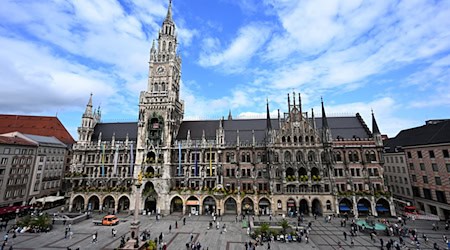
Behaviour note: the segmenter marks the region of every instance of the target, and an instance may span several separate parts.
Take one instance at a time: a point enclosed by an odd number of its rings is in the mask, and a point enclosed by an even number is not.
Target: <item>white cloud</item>
[[[270,29],[267,25],[254,23],[243,27],[239,31],[235,39],[229,44],[227,48],[223,50],[219,47],[219,43],[217,38],[206,38],[203,42],[205,49],[200,53],[199,64],[204,67],[217,67],[226,72],[233,73],[244,71],[246,65],[252,58],[261,46],[263,46],[269,37]]]

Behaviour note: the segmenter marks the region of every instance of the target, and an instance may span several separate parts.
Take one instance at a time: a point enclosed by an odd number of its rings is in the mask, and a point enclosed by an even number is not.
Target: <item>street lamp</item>
[[[135,202],[134,217],[133,222],[131,222],[130,228],[131,234],[131,238],[135,240],[134,245],[135,249],[139,247],[139,231],[140,223],[138,215],[139,217],[140,197],[140,188],[142,185],[142,181],[143,177],[142,175],[142,171],[139,171],[138,177],[135,183],[136,191],[135,198]]]

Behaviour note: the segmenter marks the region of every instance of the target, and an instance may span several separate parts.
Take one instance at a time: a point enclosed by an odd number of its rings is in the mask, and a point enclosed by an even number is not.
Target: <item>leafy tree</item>
[[[282,228],[284,234],[285,232],[286,234],[286,230],[290,227],[288,221],[284,219],[280,221],[279,224]]]

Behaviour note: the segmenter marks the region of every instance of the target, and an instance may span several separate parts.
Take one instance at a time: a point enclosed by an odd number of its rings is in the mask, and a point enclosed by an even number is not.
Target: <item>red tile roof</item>
[[[15,115],[0,115],[0,133],[6,133],[13,132],[17,131],[22,133],[35,135],[46,136],[53,136],[61,141],[66,144],[74,144],[75,141],[67,130],[57,117],[41,116]]]
[[[0,144],[18,145],[29,146],[36,146],[38,145],[30,141],[23,139],[19,137],[18,137],[0,136]]]

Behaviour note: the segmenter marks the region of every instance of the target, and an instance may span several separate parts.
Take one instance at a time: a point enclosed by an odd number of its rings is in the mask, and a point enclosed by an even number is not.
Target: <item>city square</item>
[[[140,231],[147,230],[150,234],[150,239],[158,238],[163,233],[162,243],[166,244],[168,249],[186,249],[186,244],[191,242],[190,238],[194,237],[192,242],[201,244],[201,249],[236,250],[245,249],[245,242],[257,242],[248,236],[242,222],[236,222],[236,216],[226,216],[216,218],[220,225],[220,229],[213,228],[207,229],[210,222],[214,219],[210,216],[195,216],[169,215],[157,220],[155,216],[142,215],[138,217],[141,222]],[[62,221],[56,221],[54,229],[47,233],[17,233],[17,237],[13,240],[11,232],[6,250],[10,245],[15,249],[99,249],[118,249],[122,235],[126,238],[130,237],[130,223],[134,216],[119,215],[120,223],[116,226],[94,226],[90,218],[79,223],[71,225],[72,236],[65,239],[63,230],[69,226],[69,222],[63,225]],[[303,237],[303,242],[282,242],[278,241],[264,242],[262,246],[258,246],[254,249],[268,249],[268,243],[271,249],[278,249],[282,250],[295,249],[380,249],[380,243],[379,239],[383,239],[386,244],[390,238],[398,242],[398,236],[387,237],[383,232],[378,232],[376,239],[372,241],[368,232],[359,232],[358,236],[352,237],[348,234],[347,241],[343,235],[343,231],[350,232],[350,227],[348,223],[346,227],[340,227],[341,218],[332,218],[330,222],[325,222],[324,217],[306,217],[301,227],[306,227],[310,221],[312,225],[308,244]],[[417,221],[407,221],[406,227],[417,230],[421,249],[433,249],[435,241],[440,249],[446,249],[446,245],[443,239],[443,235],[448,235],[449,231],[444,229],[445,224],[441,223],[437,231],[432,230],[432,222],[416,220]],[[403,237],[405,244],[404,249],[416,249],[416,244],[408,237]],[[254,216],[254,222],[270,222],[270,216]],[[286,218],[294,229],[297,222],[296,218]],[[276,223],[283,219],[282,216],[273,216],[271,222]],[[97,243],[93,243],[92,235],[98,233]],[[93,219],[102,218],[104,214],[94,214]],[[117,232],[116,237],[111,236],[113,227]],[[227,231],[223,231],[222,225],[226,225]],[[428,242],[423,237],[423,233],[428,237]],[[160,244],[157,249],[162,249],[163,244]],[[353,237],[354,245],[350,245]],[[186,225],[182,224],[185,217]],[[0,235],[4,237],[4,230]],[[177,221],[178,228],[174,225]],[[338,247],[340,242],[342,248]]]
[[[450,4],[445,1],[387,1],[211,0],[199,1],[145,0],[109,0],[69,1],[6,1],[0,12],[0,46],[8,49],[0,50],[0,88],[4,91],[0,103],[0,222],[2,249],[104,249],[173,250],[352,249],[450,249],[447,235],[450,225],[450,134],[448,73],[450,68],[449,26]]]

